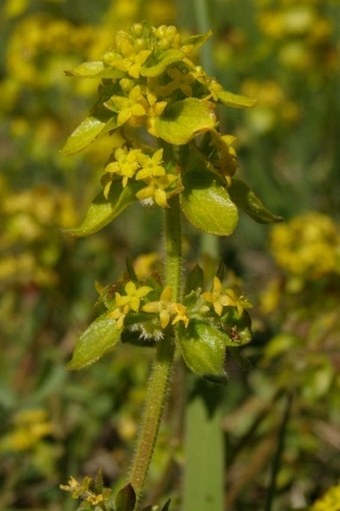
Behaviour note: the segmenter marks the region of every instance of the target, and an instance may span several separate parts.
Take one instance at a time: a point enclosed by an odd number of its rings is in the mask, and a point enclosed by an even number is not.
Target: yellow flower
[[[67,485],[60,484],[59,488],[65,491],[72,491],[72,492],[76,490],[80,487],[80,483],[72,476],[71,475],[69,479]]]
[[[172,313],[176,315],[172,321],[172,324],[175,324],[179,322],[179,321],[183,321],[185,327],[187,328],[187,327],[189,323],[189,318],[187,314],[187,309],[183,304],[179,303],[173,303],[172,306]]]
[[[65,491],[71,492],[72,498],[76,499],[80,499],[87,502],[92,505],[95,509],[99,509],[98,504],[104,503],[109,499],[112,492],[111,488],[103,487],[98,493],[96,482],[92,478],[87,476],[83,478],[82,482],[77,481],[72,475],[69,479],[68,484],[64,485],[60,484],[60,488]],[[81,505],[80,508],[84,508]],[[85,508],[88,509],[88,506]],[[102,506],[99,507],[102,509]]]
[[[151,287],[147,286],[141,286],[137,288],[134,282],[130,281],[126,284],[125,288],[126,295],[120,295],[117,291],[115,294],[115,301],[117,306],[120,307],[128,305],[130,310],[131,308],[134,312],[138,312],[139,310],[141,298],[145,297],[152,289]]]
[[[173,293],[171,286],[166,286],[161,293],[160,300],[147,303],[142,308],[143,312],[154,313],[159,314],[161,328],[164,329],[168,326],[172,317],[172,325],[180,321],[184,322],[185,326],[187,326],[189,322],[189,319],[187,315],[186,307],[179,303],[171,301]]]
[[[116,53],[109,53],[105,54],[103,58],[105,61],[105,63],[116,69],[126,72],[133,78],[139,79],[141,68],[146,60],[149,56],[151,54],[151,50],[146,50],[136,51],[134,47],[126,40],[121,42],[119,50],[125,55],[123,56]]]
[[[340,238],[337,224],[330,218],[320,213],[314,212],[309,212],[292,219],[288,223],[272,228],[270,243],[272,253],[278,265],[290,274],[297,276],[301,276],[308,279],[315,279],[328,274],[340,272]]]
[[[120,330],[122,328],[123,328],[125,318],[128,311],[128,307],[124,307],[123,309],[119,308],[117,308],[113,310],[108,313],[108,317],[116,320],[116,328]]]
[[[162,161],[163,153],[163,149],[159,149],[150,157],[142,153],[139,155],[138,160],[142,168],[142,169],[137,172],[136,176],[136,180],[146,179],[148,178],[164,176],[166,173],[165,168],[161,165]]]
[[[137,288],[134,282],[130,281],[125,285],[124,291],[125,289],[126,294],[122,295],[118,292],[115,293],[115,302],[116,308],[108,313],[108,317],[116,320],[116,326],[119,330],[123,327],[124,321],[126,316],[130,310],[138,312],[140,308],[141,299],[145,297],[152,289],[151,287],[147,286],[141,286]]]
[[[86,501],[90,503],[91,505],[96,506],[102,502],[104,501],[104,496],[101,494],[97,494],[90,492],[86,498]]]
[[[141,87],[137,84],[129,93],[128,97],[124,96],[115,95],[110,98],[105,104],[108,109],[112,110],[118,114],[117,121],[117,127],[121,126],[130,120],[130,124],[138,124],[138,118],[146,115],[148,108],[148,102],[141,92]]]
[[[140,150],[136,149],[118,148],[115,152],[115,157],[116,161],[110,163],[106,166],[105,171],[108,174],[115,174],[123,178],[122,183],[123,187],[126,187],[129,179],[133,178],[140,165],[138,161],[138,157],[142,154]],[[111,186],[112,180],[111,178],[105,183],[107,176],[105,176],[104,181],[104,193],[105,197],[107,197]]]
[[[159,177],[151,177],[146,180],[147,186],[142,189],[136,193],[136,197],[141,201],[150,202],[152,205],[154,202],[158,205],[163,208],[169,207],[167,201],[168,195],[165,190],[172,184],[177,180],[177,176],[171,174],[167,174]]]
[[[241,315],[244,309],[252,307],[246,298],[242,297],[237,297],[235,293],[232,289],[224,289],[221,282],[218,277],[215,276],[213,282],[213,287],[211,292],[205,292],[200,295],[204,300],[212,305],[216,314],[221,317],[223,310],[224,306],[231,306],[237,308],[238,313]]]
[[[171,287],[167,286],[162,292],[159,301],[150,302],[144,305],[142,309],[145,312],[151,313],[155,313],[159,314],[161,327],[164,329],[168,326],[171,317],[170,314],[171,300],[173,292]]]
[[[236,306],[234,298],[230,296],[226,293],[222,294],[223,288],[221,281],[215,275],[213,282],[213,287],[211,292],[205,292],[200,295],[207,302],[212,304],[215,311],[218,316],[221,316],[222,312],[224,306]]]

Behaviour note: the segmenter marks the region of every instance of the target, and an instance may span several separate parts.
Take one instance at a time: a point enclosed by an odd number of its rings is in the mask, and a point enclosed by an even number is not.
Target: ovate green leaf
[[[134,490],[131,484],[128,484],[122,488],[118,493],[115,500],[115,510],[118,511],[133,511],[134,508],[136,503],[136,495]]]
[[[84,149],[89,145],[101,134],[103,134],[116,127],[116,123],[115,118],[107,119],[104,120],[94,116],[89,116],[78,126],[68,138],[66,143],[62,150],[63,154],[69,155],[77,153]]]
[[[187,328],[183,327],[179,329],[178,341],[183,358],[186,364],[191,371],[197,375],[220,383],[226,383],[227,379],[224,368],[224,364],[226,344],[226,337],[224,333],[203,322],[192,320],[189,324]]]
[[[215,180],[213,175],[209,171],[203,172],[190,171],[185,173],[183,177],[184,191],[181,195],[181,207],[184,214],[191,224],[197,228],[209,233],[221,236],[227,236],[233,233],[237,225],[238,219],[238,211],[236,206],[231,200],[227,191],[220,183]]]
[[[170,49],[163,52],[156,57],[152,55],[146,60],[144,64],[141,68],[141,75],[147,77],[154,77],[159,75],[163,73],[170,64],[181,61],[184,57],[184,53],[179,50],[174,49]]]
[[[101,61],[93,61],[91,62],[86,62],[81,64],[72,70],[70,71],[66,71],[66,75],[79,77],[86,78],[119,78],[124,76],[124,72],[118,70],[106,65]]]
[[[79,338],[76,344],[73,356],[67,367],[72,370],[79,370],[95,362],[100,358],[108,351],[112,349],[119,340],[121,331],[116,328],[116,321],[107,317],[107,312],[105,314],[97,318]]]
[[[212,35],[212,31],[211,30],[206,33],[194,35],[186,39],[182,42],[182,47],[188,46],[192,46],[196,49],[197,49],[205,43]]]
[[[249,187],[248,185],[241,180],[233,178],[231,187],[229,189],[229,193],[233,201],[238,206],[242,209],[252,218],[259,223],[273,223],[283,221],[282,217],[276,215],[272,213],[264,206],[262,202]]]
[[[239,108],[249,108],[253,107],[256,103],[256,100],[253,99],[245,96],[235,94],[228,91],[222,91],[218,94],[218,98],[220,102],[226,106],[230,107]]]
[[[216,122],[215,114],[211,103],[194,98],[186,98],[186,99],[172,103],[166,107],[161,116],[155,119],[154,127],[158,136],[170,144],[182,145],[187,143],[198,134],[210,130],[215,126]]]
[[[63,231],[73,236],[82,237],[95,233],[107,225],[125,209],[134,202],[136,201],[135,193],[141,186],[135,183],[129,184],[123,189],[121,183],[117,181],[112,184],[107,200],[101,191],[91,204],[86,214],[84,219],[79,227],[71,229],[66,229]]]

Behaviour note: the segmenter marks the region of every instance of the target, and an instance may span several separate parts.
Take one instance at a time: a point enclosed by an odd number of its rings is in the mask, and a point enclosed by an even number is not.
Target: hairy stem
[[[172,328],[169,328],[163,339],[158,343],[156,357],[148,384],[145,407],[144,418],[139,438],[131,474],[131,483],[136,493],[137,500],[135,510],[139,509],[144,484],[154,449],[159,430],[162,413],[168,390],[168,384],[175,351],[175,342]],[[170,208],[165,210],[165,284],[173,288],[173,300],[178,301],[180,293],[181,269],[181,224],[179,202],[177,195],[170,201]]]

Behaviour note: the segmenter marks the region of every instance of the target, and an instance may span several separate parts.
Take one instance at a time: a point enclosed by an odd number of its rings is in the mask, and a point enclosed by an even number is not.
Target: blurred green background
[[[229,90],[257,98],[257,106],[249,111],[221,110],[221,131],[237,136],[239,171],[271,210],[283,216],[286,222],[272,229],[242,217],[235,236],[218,242],[222,260],[243,281],[253,305],[254,341],[242,350],[250,365],[246,372],[232,361],[226,362],[230,376],[223,421],[226,456],[225,500],[228,511],[262,510],[285,403],[290,403],[284,450],[278,478],[279,491],[275,511],[307,507],[339,478],[339,374],[340,238],[339,231],[340,152],[339,7],[337,0],[177,0],[3,0],[0,10],[0,344],[0,510],[68,511],[76,508],[72,499],[58,488],[71,474],[77,477],[102,469],[106,483],[120,485],[130,461],[152,353],[126,345],[82,373],[69,373],[64,369],[77,337],[95,315],[95,281],[108,285],[124,269],[125,259],[161,249],[159,214],[152,210],[130,208],[113,225],[88,238],[75,240],[62,233],[63,228],[77,225],[99,187],[100,174],[110,151],[110,137],[93,145],[83,156],[64,157],[59,150],[93,103],[98,83],[66,77],[64,71],[86,60],[95,60],[110,44],[116,31],[144,19],[155,25],[174,24],[186,34],[213,30],[213,36],[201,53],[201,64]],[[184,464],[181,419],[175,412],[185,405],[185,392],[179,372],[174,378],[174,386],[150,479],[150,498],[172,496],[175,510],[180,500],[180,485]],[[199,235],[186,227],[188,259],[211,264]]]

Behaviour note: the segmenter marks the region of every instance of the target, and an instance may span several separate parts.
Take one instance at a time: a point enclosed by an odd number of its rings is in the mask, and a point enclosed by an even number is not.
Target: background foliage
[[[76,338],[94,316],[95,280],[106,286],[121,272],[126,257],[161,250],[158,221],[152,210],[130,208],[114,225],[86,239],[75,240],[63,234],[61,228],[77,226],[98,185],[100,172],[111,150],[107,140],[87,150],[86,155],[69,158],[59,152],[68,135],[81,120],[91,104],[97,84],[65,77],[64,71],[97,56],[109,46],[114,32],[144,18],[154,24],[173,23],[188,33],[213,30],[214,36],[201,57],[204,65],[226,88],[258,99],[257,107],[246,113],[236,111],[221,120],[228,132],[237,134],[240,171],[273,211],[283,216],[287,222],[271,229],[242,218],[235,238],[222,240],[218,249],[226,265],[243,280],[253,303],[254,341],[242,351],[250,365],[245,371],[232,361],[227,362],[230,381],[226,391],[223,425],[227,463],[226,502],[229,510],[264,509],[279,440],[284,437],[284,448],[278,474],[279,493],[274,509],[304,508],[313,502],[338,481],[340,434],[335,424],[339,423],[339,328],[338,324],[340,256],[339,222],[339,69],[339,18],[335,0],[225,0],[178,2],[155,0],[76,0],[5,0],[0,13],[0,118],[0,228],[0,334],[2,355],[0,359],[0,508],[8,510],[73,510],[74,502],[58,487],[72,475],[94,474],[102,466],[105,482],[119,486],[133,447],[148,368],[147,360],[128,345],[82,373],[71,374],[64,370]],[[176,510],[184,461],[181,410],[185,401],[183,376],[178,369],[155,462],[150,473],[150,499],[172,497]],[[208,243],[188,230],[187,256],[200,250],[203,266],[212,266]],[[314,505],[317,510],[336,510],[326,498]],[[153,257],[140,260],[142,269]]]

